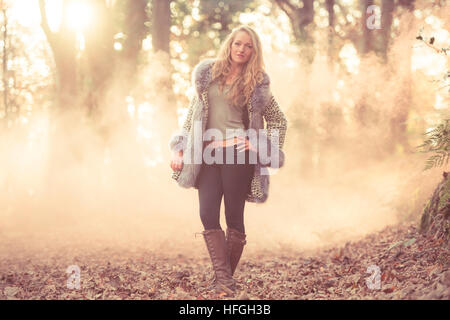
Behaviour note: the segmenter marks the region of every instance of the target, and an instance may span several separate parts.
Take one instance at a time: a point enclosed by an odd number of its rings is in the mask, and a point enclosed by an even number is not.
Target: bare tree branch
[[[46,11],[46,1],[44,0],[39,0],[39,5],[41,17],[41,26],[43,29],[49,41],[50,42],[54,41],[55,34],[52,32],[49,26],[48,19]]]
[[[275,0],[276,4],[290,17],[292,16],[293,18],[294,13],[297,8],[294,7],[289,1],[290,0]]]
[[[288,0],[274,0],[277,5],[284,11],[291,21],[293,28],[295,34],[297,38],[307,38],[308,36],[305,30],[306,26],[313,22],[314,16],[314,0],[303,0],[303,7],[301,8],[293,4]]]
[[[441,48],[441,49],[434,45],[435,44],[428,43],[430,42],[423,40],[425,39],[420,39],[421,41],[429,47],[431,48],[439,54],[444,53],[442,54],[447,55],[447,50],[446,52],[445,48]]]

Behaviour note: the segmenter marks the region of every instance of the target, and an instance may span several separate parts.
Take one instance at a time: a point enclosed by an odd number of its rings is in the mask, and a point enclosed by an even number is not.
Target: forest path
[[[387,227],[380,231],[341,246],[318,250],[295,252],[289,249],[276,251],[262,250],[244,253],[235,275],[239,289],[234,297],[224,297],[207,289],[213,271],[206,250],[193,254],[188,251],[156,250],[98,245],[93,244],[88,247],[72,246],[52,246],[38,250],[26,245],[26,238],[10,237],[0,233],[0,299],[215,299],[219,298],[228,299],[450,299],[450,285],[449,250],[448,245],[419,234],[415,224],[400,224]],[[70,275],[65,270],[74,265],[80,270],[80,289],[68,289],[67,282]],[[203,240],[199,237],[199,246]]]

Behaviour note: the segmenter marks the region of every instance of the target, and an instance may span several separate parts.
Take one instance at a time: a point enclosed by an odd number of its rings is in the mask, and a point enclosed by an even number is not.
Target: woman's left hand
[[[237,137],[238,143],[237,148],[238,152],[242,152],[248,150],[250,150],[254,152],[257,152],[256,148],[254,147],[246,137]]]

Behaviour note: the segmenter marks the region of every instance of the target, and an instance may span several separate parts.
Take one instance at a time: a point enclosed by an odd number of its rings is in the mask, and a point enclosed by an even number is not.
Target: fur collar
[[[198,95],[199,96],[208,88],[212,80],[212,67],[216,59],[205,59],[198,64],[194,69],[192,81]],[[270,79],[268,75],[264,71],[263,75],[263,79],[261,83],[257,84],[250,98],[251,106],[257,110],[263,110],[267,106],[270,101],[271,97],[270,84]]]

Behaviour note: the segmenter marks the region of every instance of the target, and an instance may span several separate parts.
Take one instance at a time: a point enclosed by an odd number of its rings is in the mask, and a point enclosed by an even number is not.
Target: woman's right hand
[[[180,152],[173,152],[172,154],[172,158],[170,163],[170,167],[171,167],[173,171],[181,171],[183,167],[183,151],[178,151]]]

